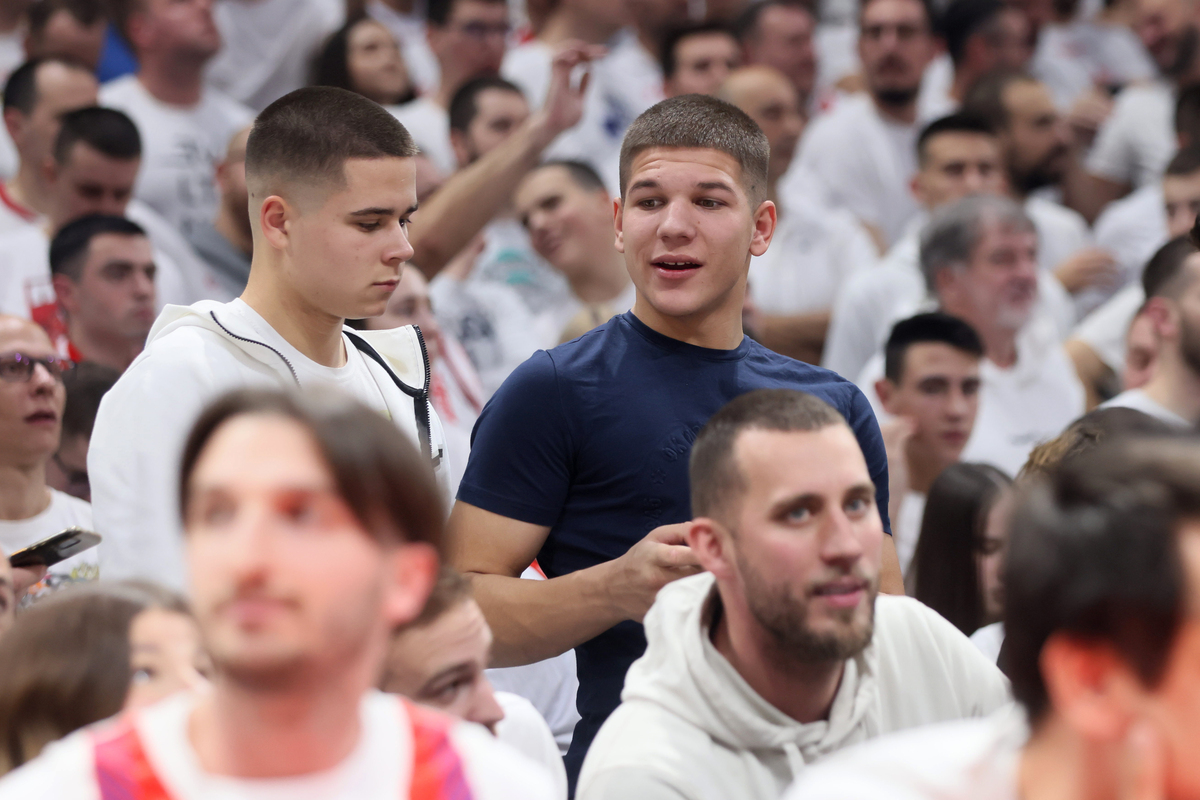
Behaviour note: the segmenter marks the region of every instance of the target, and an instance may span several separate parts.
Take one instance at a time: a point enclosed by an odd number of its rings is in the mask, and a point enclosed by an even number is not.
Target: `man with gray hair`
[[[1085,411],[1085,393],[1051,322],[1033,313],[1038,297],[1037,230],[1025,211],[1011,199],[976,194],[938,209],[920,234],[920,265],[930,296],[941,311],[964,320],[976,330],[984,345],[979,410],[974,430],[961,458],[991,463],[1014,475],[1019,470],[1033,446],[1054,436]],[[878,413],[883,414],[872,385],[882,375],[883,359],[879,354],[869,363],[860,382]]]

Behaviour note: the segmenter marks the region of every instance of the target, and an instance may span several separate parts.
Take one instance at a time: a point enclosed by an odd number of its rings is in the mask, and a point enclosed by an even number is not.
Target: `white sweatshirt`
[[[882,596],[877,599],[874,637],[861,656],[848,660],[827,721],[802,724],[785,715],[755,692],[712,644],[709,629],[716,589],[713,576],[704,574],[677,581],[662,589],[645,619],[647,651],[628,671],[621,704],[599,731],[585,760],[578,785],[577,800],[669,800],[774,799],[811,763],[840,749],[886,733],[935,722],[985,715],[1009,703],[1008,681],[958,630],[929,608],[910,598]]]
[[[98,411],[88,457],[95,527],[104,538],[100,567],[103,579],[145,578],[180,590],[184,584],[184,566],[177,484],[183,445],[197,416],[212,399],[235,388],[335,385],[392,419],[414,442],[419,439],[413,399],[401,391],[379,365],[365,358],[344,335],[347,363],[341,368],[325,368],[301,354],[240,299],[224,304],[213,301],[164,308],[149,335],[146,347],[105,396]],[[409,387],[423,387],[426,368],[419,338],[411,326],[360,333]],[[445,453],[444,432],[434,410],[429,408],[432,454]],[[444,467],[436,469],[444,488]]]

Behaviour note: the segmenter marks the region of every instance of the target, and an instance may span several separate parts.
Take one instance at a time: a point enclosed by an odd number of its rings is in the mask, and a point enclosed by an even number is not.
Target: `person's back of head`
[[[1014,512],[1005,575],[1006,668],[1015,697],[1028,714],[1035,737],[1051,718],[1088,746],[1118,748],[1137,720],[1154,720],[1171,785],[1182,786],[1178,781],[1196,745],[1196,718],[1179,693],[1195,670],[1195,595],[1200,582],[1200,564],[1195,557],[1200,521],[1200,446],[1192,437],[1143,439],[1134,437],[1111,442],[1080,458],[1069,459],[1048,474],[1025,485]],[[1088,702],[1088,719],[1100,714],[1112,724],[1088,725],[1079,714],[1081,702]]]
[[[957,463],[949,466],[935,479],[928,494],[918,540],[910,570],[910,582],[914,597],[939,613],[968,636],[987,623],[985,591],[981,579],[980,560],[988,554],[987,531],[989,515],[1002,495],[1012,483],[1011,478],[989,464]]]

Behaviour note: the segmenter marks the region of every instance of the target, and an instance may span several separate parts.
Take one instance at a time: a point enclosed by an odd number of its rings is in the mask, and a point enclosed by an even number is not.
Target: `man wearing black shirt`
[[[690,95],[667,100],[646,111],[628,130],[621,151],[622,197],[614,202],[616,241],[637,290],[634,308],[574,341],[532,357],[510,376],[484,409],[474,433],[472,453],[449,524],[450,558],[455,567],[472,576],[476,597],[494,631],[494,666],[530,663],[576,648],[580,681],[578,707],[582,717],[566,760],[572,783],[595,732],[618,703],[626,669],[646,648],[640,621],[662,585],[701,569],[684,541],[683,523],[689,520],[688,453],[698,431],[713,413],[734,397],[759,388],[799,388],[830,403],[847,419],[866,457],[881,514],[887,520],[887,474],[885,450],[870,405],[854,385],[835,374],[771,352],[743,335],[742,312],[750,257],[766,252],[776,225],[776,208],[765,196],[769,149],[763,132],[741,110],[713,98]],[[890,542],[885,548],[884,589],[899,590],[899,571]],[[549,581],[529,581],[516,578],[536,557]]]

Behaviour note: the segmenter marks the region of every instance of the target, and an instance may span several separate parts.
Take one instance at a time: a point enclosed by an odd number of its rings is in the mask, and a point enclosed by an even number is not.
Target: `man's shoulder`
[[[750,341],[750,352],[747,362],[756,373],[774,387],[795,389],[818,397],[833,405],[844,415],[851,411],[855,399],[862,394],[854,383],[832,370],[776,353],[755,341]]]
[[[649,700],[634,698],[621,703],[606,720],[589,749],[581,776],[581,785],[592,776],[611,771],[640,770],[651,772],[666,780],[674,776],[691,774],[700,767],[696,756],[715,747],[710,734],[694,723],[665,707]]]
[[[101,103],[121,107],[130,102],[140,99],[146,95],[135,74],[129,74],[105,83],[100,89],[99,96]]]
[[[480,726],[465,722],[456,722],[449,730],[454,749],[461,757],[473,797],[479,800],[515,800],[519,799],[548,800],[554,797],[553,782],[546,768],[494,737]]]
[[[1042,197],[1031,197],[1026,204],[1026,211],[1039,227],[1043,226],[1053,229],[1047,232],[1061,232],[1066,231],[1086,235],[1088,228],[1087,222],[1078,212],[1059,203]]]

